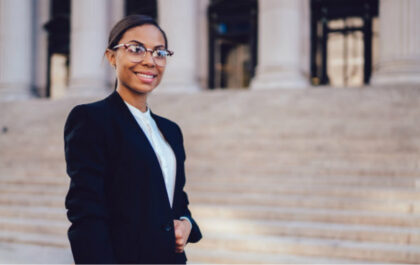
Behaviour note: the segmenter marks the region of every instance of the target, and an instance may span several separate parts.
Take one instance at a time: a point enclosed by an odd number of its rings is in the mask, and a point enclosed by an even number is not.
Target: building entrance
[[[208,8],[209,42],[209,73],[208,86],[210,89],[217,88],[245,88],[249,86],[251,80],[255,73],[255,69],[257,62],[257,33],[258,9],[257,0],[212,0]]]
[[[372,69],[373,45],[376,34],[373,24],[378,15],[378,0],[311,0],[311,80],[313,85],[352,86],[361,86],[369,83]]]
[[[70,41],[70,0],[50,0],[50,19],[44,26],[44,28],[48,33],[47,74],[47,85],[45,95],[47,97],[58,97],[63,96],[68,85],[69,75],[69,63]]]

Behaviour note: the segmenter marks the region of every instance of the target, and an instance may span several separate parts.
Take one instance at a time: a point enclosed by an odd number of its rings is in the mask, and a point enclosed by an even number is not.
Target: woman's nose
[[[152,54],[151,52],[147,51],[142,61],[142,64],[150,66],[155,66],[155,63],[153,59]]]

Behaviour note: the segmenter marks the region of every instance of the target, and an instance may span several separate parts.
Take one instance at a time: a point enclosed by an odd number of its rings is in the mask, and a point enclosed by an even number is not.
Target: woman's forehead
[[[162,33],[156,26],[152,25],[142,25],[140,26],[134,27],[127,30],[122,37],[119,43],[127,43],[134,40],[143,44],[148,48],[153,48],[157,46],[163,46],[165,45],[165,41]]]

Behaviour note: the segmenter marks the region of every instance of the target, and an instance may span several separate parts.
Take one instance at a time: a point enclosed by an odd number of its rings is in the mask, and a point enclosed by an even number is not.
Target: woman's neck
[[[122,88],[118,86],[116,90],[124,101],[140,110],[140,111],[145,112],[147,111],[147,93],[141,94],[142,93],[137,93],[127,88]]]

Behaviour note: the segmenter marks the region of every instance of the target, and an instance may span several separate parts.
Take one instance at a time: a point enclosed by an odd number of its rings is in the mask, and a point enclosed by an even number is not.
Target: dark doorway
[[[125,0],[125,15],[129,15],[138,14],[147,15],[152,17],[157,20],[157,0]]]
[[[209,73],[208,86],[210,89],[217,88],[241,88],[248,87],[252,78],[255,74],[255,69],[257,62],[257,37],[258,5],[257,0],[212,0],[208,9],[209,41]]]
[[[373,38],[372,25],[373,19],[378,16],[378,10],[379,0],[311,0],[311,58],[310,62],[311,74],[311,80],[313,85],[330,85],[333,74],[336,81],[338,76],[338,82],[344,86],[349,86],[353,83],[368,84],[370,79],[372,67],[372,42]],[[336,65],[330,65],[336,62]]]
[[[71,13],[70,6],[70,0],[50,0],[50,20],[44,25],[44,29],[48,32],[48,36],[47,81],[46,96],[49,97],[53,96],[53,91],[58,93],[68,85],[69,65],[70,39],[70,17]]]

